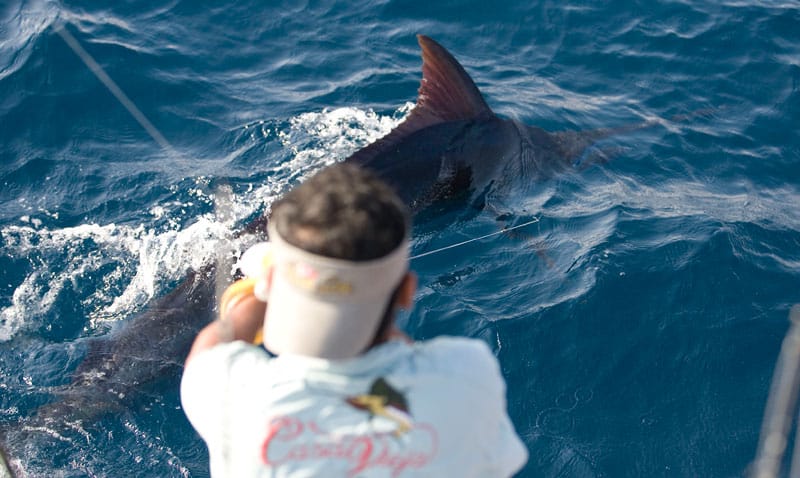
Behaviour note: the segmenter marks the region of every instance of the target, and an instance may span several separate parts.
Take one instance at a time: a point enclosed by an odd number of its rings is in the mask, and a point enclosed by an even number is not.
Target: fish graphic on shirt
[[[398,425],[393,434],[398,437],[408,432],[413,426],[407,401],[404,395],[388,383],[383,377],[379,377],[370,385],[369,393],[346,398],[346,402],[357,409],[368,411],[370,415],[370,419],[375,416],[381,416],[393,422]]]

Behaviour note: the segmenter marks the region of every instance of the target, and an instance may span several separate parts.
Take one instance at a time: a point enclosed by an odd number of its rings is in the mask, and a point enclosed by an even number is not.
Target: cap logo
[[[322,295],[348,296],[352,294],[354,290],[353,284],[335,275],[322,273],[309,264],[302,262],[291,262],[286,265],[285,272],[285,276],[290,283],[296,287],[311,293]]]

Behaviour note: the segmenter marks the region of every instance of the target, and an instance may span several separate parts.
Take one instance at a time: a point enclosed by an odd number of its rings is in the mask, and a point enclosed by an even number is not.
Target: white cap
[[[277,354],[295,354],[331,359],[343,359],[353,357],[364,351],[373,339],[393,293],[408,270],[408,240],[404,239],[396,249],[384,257],[368,261],[351,261],[331,258],[307,252],[283,240],[272,223],[267,229],[271,240],[268,247],[263,243],[256,244],[242,256],[238,264],[246,275],[266,278],[266,262],[273,268],[269,289],[256,285],[255,296],[268,302],[264,328],[264,343],[269,350]]]

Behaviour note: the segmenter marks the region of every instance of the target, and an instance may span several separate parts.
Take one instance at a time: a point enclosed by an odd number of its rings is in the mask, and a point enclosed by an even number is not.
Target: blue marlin
[[[651,125],[646,123],[630,127],[584,131],[548,132],[540,128],[497,116],[489,107],[473,81],[456,59],[443,47],[427,36],[419,35],[418,40],[422,50],[422,79],[416,106],[400,124],[384,137],[354,153],[344,160],[370,169],[394,187],[406,204],[416,213],[441,200],[464,197],[480,210],[487,205],[487,198],[500,197],[517,181],[535,182],[549,178],[556,173],[576,169],[576,163],[582,161],[579,169],[604,157],[590,151],[596,142],[606,137]],[[60,423],[95,420],[104,413],[132,409],[137,391],[165,376],[179,376],[184,359],[197,332],[215,317],[215,286],[217,281],[215,266],[211,265],[191,273],[175,290],[155,302],[144,312],[107,337],[92,340],[84,359],[74,372],[71,383],[53,391],[55,399],[24,420],[26,426],[7,433],[3,445],[21,446],[29,440],[25,430],[56,427]],[[263,237],[266,218],[262,217],[248,225],[242,233]],[[6,472],[0,449],[0,477]]]

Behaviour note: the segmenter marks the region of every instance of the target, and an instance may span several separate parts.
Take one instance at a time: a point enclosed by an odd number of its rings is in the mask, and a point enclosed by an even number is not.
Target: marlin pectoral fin
[[[548,248],[543,240],[539,240],[531,246],[539,258],[539,259],[543,261],[545,265],[548,269],[552,269],[555,265],[555,263],[548,253]]]
[[[537,255],[545,264],[547,268],[552,268],[555,264],[553,260],[547,253],[547,247],[544,240],[538,238],[536,233],[525,226],[531,222],[528,218],[524,221],[520,221],[518,217],[510,213],[501,213],[496,216],[495,220],[502,225],[502,230],[506,236],[514,240],[520,240],[529,241],[529,247],[533,249]]]
[[[345,160],[363,164],[367,163],[372,159],[386,152],[412,134],[434,125],[447,122],[480,118],[488,118],[494,116],[474,82],[455,58],[443,47],[432,39],[424,35],[418,35],[417,38],[421,48],[423,61],[422,71],[423,75],[419,89],[416,105],[403,122],[381,139],[356,152]]]

